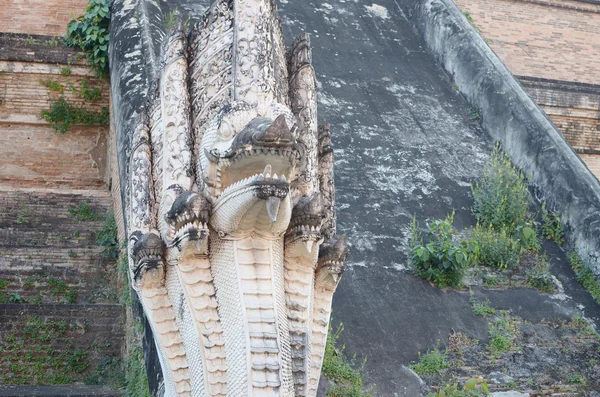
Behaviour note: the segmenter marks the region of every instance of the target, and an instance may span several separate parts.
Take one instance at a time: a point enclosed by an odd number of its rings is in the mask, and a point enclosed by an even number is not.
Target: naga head
[[[154,230],[149,233],[144,233],[137,231],[131,234],[129,246],[130,248],[129,259],[131,278],[134,288],[141,289],[158,287],[164,285],[165,271],[165,267],[164,256],[165,246],[158,232]]]
[[[321,247],[318,260],[316,277],[321,280],[323,284],[332,288],[336,287],[345,269],[344,264],[347,258],[349,250],[348,248],[346,235],[342,235],[337,241],[331,240],[324,243]]]
[[[292,213],[292,217],[287,231],[285,236],[286,242],[286,255],[288,250],[296,252],[301,255],[310,254],[313,252],[313,248],[324,242],[321,232],[324,217],[323,208],[321,201],[320,194],[317,193],[309,197],[302,197],[294,207]]]
[[[179,192],[173,202],[170,209],[165,215],[165,220],[167,224],[167,241],[169,246],[177,246],[182,253],[189,252],[194,252],[197,254],[206,254],[208,251],[207,241],[210,206],[208,202],[201,194],[189,191],[181,191],[181,189],[173,189]]]
[[[270,232],[284,232],[291,213],[289,197],[290,182],[298,177],[296,167],[300,162],[302,153],[293,134],[297,128],[295,118],[289,109],[282,105],[273,104],[261,115],[255,108],[243,102],[235,102],[223,110],[215,119],[204,137],[200,163],[208,196],[213,200],[213,226],[220,231],[230,232],[244,226],[235,222],[249,216],[254,220],[253,227],[262,224]],[[235,225],[225,225],[218,211],[225,212],[230,211],[227,215]]]

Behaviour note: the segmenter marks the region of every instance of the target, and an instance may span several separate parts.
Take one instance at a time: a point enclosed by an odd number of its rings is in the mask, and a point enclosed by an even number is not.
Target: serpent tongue
[[[267,212],[272,222],[276,221],[281,201],[281,199],[280,198],[271,196],[267,198],[266,202],[266,206]]]

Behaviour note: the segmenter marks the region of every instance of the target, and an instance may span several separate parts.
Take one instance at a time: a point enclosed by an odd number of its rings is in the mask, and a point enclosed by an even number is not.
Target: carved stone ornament
[[[315,396],[321,371],[333,295],[343,270],[347,249],[345,238],[335,239],[335,191],[333,183],[333,154],[328,126],[317,127],[316,82],[308,34],[298,37],[286,54],[278,12],[271,0],[217,0],[187,38],[179,25],[168,34],[160,78],[132,140],[127,168],[126,207],[130,277],[152,329],[163,372],[165,396]]]

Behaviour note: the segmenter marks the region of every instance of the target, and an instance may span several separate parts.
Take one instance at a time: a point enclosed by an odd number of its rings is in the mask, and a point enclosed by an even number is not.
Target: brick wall
[[[598,155],[586,154],[580,154],[581,158],[583,159],[590,171],[600,178],[600,156]]]
[[[490,46],[511,71],[515,75],[597,84],[600,80],[600,67],[598,67],[598,50],[600,46],[600,4],[565,0],[454,0],[461,10],[470,14],[476,27],[480,29],[482,36],[490,40]]]
[[[600,178],[599,161],[593,156],[600,156],[600,67],[598,61],[598,52],[600,48],[600,1],[564,0],[454,0],[458,7],[472,18],[472,22],[493,50],[515,76],[519,79],[530,96],[546,113],[571,144],[580,154],[585,153],[584,159],[594,174]]]
[[[27,187],[35,186],[73,188],[103,188],[107,178],[107,161],[108,151],[107,138],[108,128],[101,126],[73,126],[66,134],[58,134],[41,116],[41,110],[50,108],[51,99],[55,99],[62,95],[71,104],[95,111],[109,106],[108,81],[93,79],[87,67],[71,67],[71,75],[65,77],[59,73],[66,65],[52,65],[28,62],[14,62],[0,61],[0,108],[0,184]],[[102,91],[102,96],[97,102],[84,99],[81,94],[82,82],[87,82],[89,87],[99,87]],[[43,83],[49,80],[58,83],[63,87],[63,92],[52,91]]]
[[[68,22],[82,14],[90,1],[88,0],[2,0],[0,11],[0,32],[5,32],[57,36],[61,36],[65,34]]]
[[[594,85],[527,77],[523,76],[520,79],[525,89],[535,102],[544,110],[570,143],[577,151],[589,153],[594,152],[600,153],[600,85]]]

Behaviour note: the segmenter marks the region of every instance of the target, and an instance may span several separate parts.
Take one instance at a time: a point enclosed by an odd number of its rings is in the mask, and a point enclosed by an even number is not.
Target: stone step
[[[104,377],[121,377],[120,359],[124,340],[124,309],[122,305],[56,304],[0,304],[0,384],[60,384],[81,383],[108,384],[108,380],[103,382]]]
[[[56,386],[0,386],[0,397],[119,397],[124,394],[120,391],[112,390],[104,386],[80,385],[58,385]]]
[[[111,209],[111,200],[107,192],[74,193],[55,191],[4,190],[0,189],[0,303],[14,302],[37,303],[113,303],[117,301],[114,261],[102,258],[102,249],[97,242],[97,234],[102,228],[102,219]]]
[[[106,192],[99,192],[95,195],[89,195],[66,193],[18,191],[4,191],[0,190],[0,247],[63,247],[68,248],[90,246],[96,245],[96,232],[102,228],[102,220],[111,208],[110,198]]]
[[[39,248],[0,248],[0,303],[6,300],[6,296],[17,293],[26,301],[30,303],[112,303],[116,302],[117,292],[117,286],[114,261],[101,259],[99,247],[90,248],[58,249],[49,247]],[[78,295],[76,300],[64,300],[66,289],[76,291],[69,293]]]

